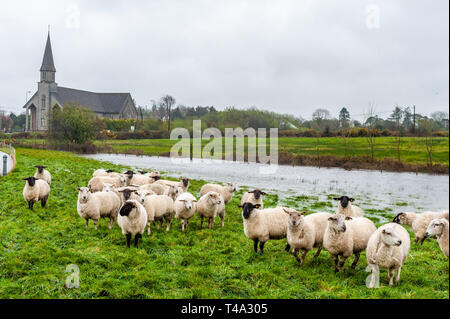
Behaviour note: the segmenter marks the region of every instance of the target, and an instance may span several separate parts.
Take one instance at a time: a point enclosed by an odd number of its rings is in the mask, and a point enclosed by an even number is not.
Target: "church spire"
[[[52,51],[50,39],[50,33],[48,30],[48,35],[45,50],[43,59],[40,71],[45,71],[56,72],[56,70],[54,64],[53,56]]]

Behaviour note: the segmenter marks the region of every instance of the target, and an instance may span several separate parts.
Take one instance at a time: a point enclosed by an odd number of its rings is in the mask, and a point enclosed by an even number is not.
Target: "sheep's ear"
[[[197,202],[197,200],[193,200],[193,202]],[[239,206],[239,205],[238,204],[238,206]]]
[[[261,206],[260,204],[255,204],[254,207],[255,208],[259,209]]]
[[[283,207],[283,211],[287,214],[290,214],[290,212],[284,208]]]
[[[47,168],[47,166],[42,166],[43,168]]]
[[[27,178],[23,178],[24,181],[25,179],[25,181],[29,179]]]
[[[334,197],[333,199],[337,201],[340,200],[340,197]]]
[[[240,208],[242,208],[244,206],[240,204],[236,205]]]
[[[77,187],[77,191],[80,191],[82,189],[79,187]]]
[[[305,215],[306,213],[306,211],[303,211],[298,214],[302,215]]]
[[[183,199],[182,199],[178,201],[185,202],[187,201]]]
[[[251,190],[253,191],[249,191],[248,193],[255,193],[255,190]]]
[[[352,217],[348,216],[346,216],[345,219],[346,220],[348,221],[354,219]]]
[[[262,191],[261,192],[260,191],[261,195],[267,195],[267,193]]]
[[[329,221],[333,221],[335,219],[333,217],[329,217],[328,220]]]
[[[383,228],[382,233],[385,234],[386,232],[385,228],[384,230]]]
[[[348,199],[352,202],[356,199],[353,198]]]

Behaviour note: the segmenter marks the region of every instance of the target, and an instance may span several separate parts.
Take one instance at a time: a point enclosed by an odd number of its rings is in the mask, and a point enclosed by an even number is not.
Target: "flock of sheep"
[[[409,225],[416,236],[415,243],[422,243],[427,238],[437,238],[440,248],[448,259],[449,253],[449,211],[416,213],[404,212],[397,215],[392,223],[388,223],[377,228],[371,220],[363,216],[363,210],[352,203],[355,199],[344,196],[333,198],[339,203],[335,214],[320,212],[307,215],[294,209],[285,207],[263,208],[263,197],[266,193],[257,189],[243,194],[240,205],[245,235],[254,242],[254,251],[263,254],[265,242],[272,239],[287,239],[286,252],[291,251],[299,263],[303,266],[307,253],[314,248],[318,248],[314,256],[318,257],[323,247],[334,259],[334,272],[342,271],[347,258],[354,255],[351,267],[355,269],[361,253],[365,250],[369,266],[373,269],[369,287],[375,286],[376,269],[381,268],[387,269],[390,287],[394,284],[394,272],[398,271],[395,280],[399,282],[401,269],[408,255],[410,247],[409,233],[400,225]],[[96,231],[99,218],[109,218],[109,228],[112,228],[116,220],[126,238],[127,247],[130,247],[132,236],[136,247],[146,228],[149,236],[151,232],[151,224],[155,222],[159,230],[166,221],[166,231],[170,230],[172,218],[180,219],[182,231],[186,230],[190,219],[197,213],[201,220],[201,228],[205,217],[208,221],[208,228],[213,227],[215,217],[219,216],[224,228],[226,206],[231,200],[236,190],[234,184],[228,183],[224,186],[216,184],[206,184],[201,187],[199,200],[189,192],[189,179],[183,178],[178,181],[163,180],[158,171],[136,173],[130,170],[123,173],[100,169],[94,172],[86,187],[78,187],[77,212],[85,220],[86,228],[92,218]],[[44,208],[50,193],[51,175],[45,166],[36,166],[37,170],[34,176],[26,178],[23,195],[30,208],[39,200]],[[297,256],[301,250],[301,257]]]

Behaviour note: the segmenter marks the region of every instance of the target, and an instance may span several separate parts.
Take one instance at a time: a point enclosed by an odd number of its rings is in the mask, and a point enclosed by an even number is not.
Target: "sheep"
[[[288,245],[292,248],[292,252],[297,261],[303,266],[307,253],[314,248],[315,244],[315,233],[314,224],[306,220],[304,216],[306,212],[299,212],[294,209],[287,209],[283,208],[283,210],[289,217],[288,221],[287,234],[287,239]],[[299,249],[303,251],[302,253],[301,260],[298,256]]]
[[[154,171],[148,172],[141,170],[137,171],[142,175],[149,177],[151,177],[155,179],[155,181],[160,179],[161,175],[159,171]]]
[[[211,191],[217,192],[217,193],[221,194],[225,201],[225,204],[228,204],[231,200],[236,189],[234,185],[231,183],[227,183],[226,186],[222,186],[217,184],[206,184],[201,187],[200,194],[202,196]]]
[[[245,203],[245,202],[249,202],[255,204],[260,204],[261,209],[263,209],[263,202],[262,195],[267,195],[266,193],[258,189],[255,189],[255,190],[244,193],[241,200],[241,205]]]
[[[143,205],[147,213],[148,220],[147,221],[147,232],[150,237],[151,233],[151,224],[155,219],[155,210],[151,202],[150,196],[155,194],[154,193],[150,191],[139,190],[134,192],[137,196],[137,200]]]
[[[315,245],[317,245],[317,250],[314,256],[315,258],[319,256],[321,252],[323,245],[323,240],[325,232],[328,222],[328,218],[332,216],[332,214],[324,212],[317,212],[319,213],[314,213],[306,216],[305,219],[306,221],[311,223],[314,225],[315,235]]]
[[[37,169],[35,174],[34,175],[35,178],[43,180],[47,182],[49,186],[51,183],[51,175],[49,171],[45,169],[48,166],[44,166],[38,165],[34,167],[38,168]]]
[[[118,223],[122,230],[122,234],[126,236],[127,248],[130,248],[131,237],[134,235],[134,245],[137,249],[138,246],[139,238],[141,238],[146,226],[148,219],[147,213],[144,207],[138,201],[134,200],[127,200],[121,208],[119,214],[118,219]]]
[[[218,209],[217,214],[220,218],[221,220],[221,226],[224,227],[224,220],[226,212],[226,208],[224,199],[223,199],[222,195],[219,194],[220,204]]]
[[[103,187],[103,184],[106,183],[110,184],[117,188],[121,187],[126,185],[126,178],[123,176],[112,177],[108,176],[98,176],[90,179],[88,183],[88,187],[90,188],[91,192],[97,192],[102,191]]]
[[[117,195],[119,198],[121,202],[121,206],[122,205],[124,201],[122,195],[121,197],[121,193],[114,187],[114,185],[108,183],[104,183],[103,186],[102,192],[111,192]]]
[[[169,196],[165,195],[149,195],[151,196],[146,196],[145,201],[146,201],[145,206],[148,207],[152,207],[154,214],[154,221],[157,222],[157,228],[159,231],[165,219],[166,223],[166,231],[170,231],[171,221],[175,213],[174,210],[174,201]]]
[[[116,172],[112,169],[105,170],[103,169],[98,169],[94,171],[92,175],[94,177],[102,176],[117,177],[121,175],[121,174]]]
[[[245,203],[242,205],[238,205],[238,207],[242,208],[242,213],[245,236],[254,241],[254,251],[257,252],[259,241],[260,254],[262,255],[264,251],[264,243],[270,239],[279,239],[286,238],[288,221],[288,216],[281,207],[261,209],[259,204]]]
[[[137,198],[137,194],[136,196],[135,191],[139,189],[136,185],[136,187],[132,186],[129,186],[125,187],[121,187],[116,190],[121,194],[120,198],[121,197],[122,204],[123,203],[128,200],[132,199],[136,200]]]
[[[200,228],[204,227],[203,226],[203,221],[205,217],[208,218],[208,228],[211,229],[214,223],[214,219],[217,215],[222,201],[221,195],[219,193],[210,191],[199,198],[197,205],[197,211],[198,215],[201,219],[201,224]]]
[[[41,206],[44,208],[46,205],[50,192],[50,187],[45,180],[38,179],[34,177],[30,177],[22,179],[26,181],[23,190],[23,196],[25,201],[28,202],[28,209],[33,210],[34,203],[41,201]]]
[[[188,225],[189,221],[194,215],[197,208],[197,201],[195,197],[191,193],[185,192],[179,196],[175,201],[174,206],[175,214],[175,218],[180,219],[183,233]]]
[[[81,218],[85,219],[86,230],[88,229],[89,219],[93,219],[95,230],[99,229],[97,223],[100,218],[109,218],[109,229],[112,229],[114,223],[117,217],[121,204],[120,197],[113,192],[99,192],[91,193],[89,187],[80,187],[76,189],[79,191],[77,205],[77,211]]]
[[[158,195],[163,195],[166,189],[166,187],[162,185],[155,183],[151,183],[153,184],[146,184],[139,186],[135,186],[137,187],[141,190],[146,190],[151,191]],[[132,186],[134,186],[133,184]]]
[[[135,174],[133,171],[129,170],[124,173],[127,177],[127,185],[135,185],[140,186],[146,184],[150,184],[154,182],[154,179],[150,177],[143,175]]]
[[[388,223],[377,229],[371,236],[368,242],[366,253],[368,265],[372,270],[371,280],[368,287],[372,289],[375,285],[375,281],[379,268],[383,268],[388,269],[389,285],[391,288],[394,283],[394,273],[397,269],[396,283],[400,280],[400,275],[402,267],[407,258],[410,247],[410,238],[408,232],[401,226],[395,223]]]
[[[447,258],[449,258],[449,224],[448,220],[444,218],[439,218],[441,219],[433,219],[430,223],[427,229],[425,236],[428,237],[432,237],[436,236],[440,247],[442,251]]]
[[[435,212],[427,211],[422,213],[404,212],[400,213],[394,218],[393,222],[403,225],[407,225],[411,227],[415,235],[415,239],[414,243],[416,244],[420,241],[421,246],[426,239],[425,234],[428,226],[433,219],[440,218],[444,218],[449,219],[449,211]]]
[[[182,193],[183,193],[183,191],[180,187],[172,185],[168,185],[164,192],[164,195],[166,195],[170,197],[174,202],[178,196]]]
[[[359,259],[360,253],[366,249],[368,240],[372,234],[376,231],[376,227],[372,221],[364,217],[353,218],[342,214],[336,214],[328,218],[328,224],[324,235],[323,246],[331,255],[334,261],[335,273],[343,270],[346,259],[353,254],[356,256],[350,268],[355,269]],[[339,256],[341,256],[340,264],[338,269]]]
[[[336,213],[338,213],[351,217],[362,217],[363,215],[363,210],[359,207],[350,203],[354,201],[354,198],[351,198],[347,196],[341,196],[339,197],[335,197],[334,200],[339,201],[338,206]]]
[[[187,192],[188,189],[190,184],[188,178],[183,178],[178,181],[162,180],[160,179],[154,182],[155,184],[159,184],[165,186],[163,187],[171,186],[180,187],[183,191],[181,192]]]

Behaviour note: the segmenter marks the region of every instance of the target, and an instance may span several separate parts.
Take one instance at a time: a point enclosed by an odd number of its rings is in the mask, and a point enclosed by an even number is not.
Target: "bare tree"
[[[167,94],[162,97],[159,104],[161,108],[165,110],[166,117],[168,121],[168,131],[170,131],[171,125],[171,110],[176,101],[173,97]]]
[[[430,170],[432,169],[433,165],[433,123],[430,119],[426,118],[423,118],[418,121],[420,134],[421,133],[424,137],[424,141],[426,149],[428,159],[428,163]]]
[[[396,124],[396,141],[397,155],[397,159],[400,163],[401,159],[401,121],[403,112],[401,108],[397,105],[396,106],[393,112],[390,117]]]
[[[365,123],[368,130],[367,134],[367,138],[366,138],[369,145],[370,151],[370,156],[372,161],[374,161],[374,151],[375,141],[374,130],[376,122],[375,113],[375,108],[374,103],[370,102],[369,105],[367,112],[365,112]]]

